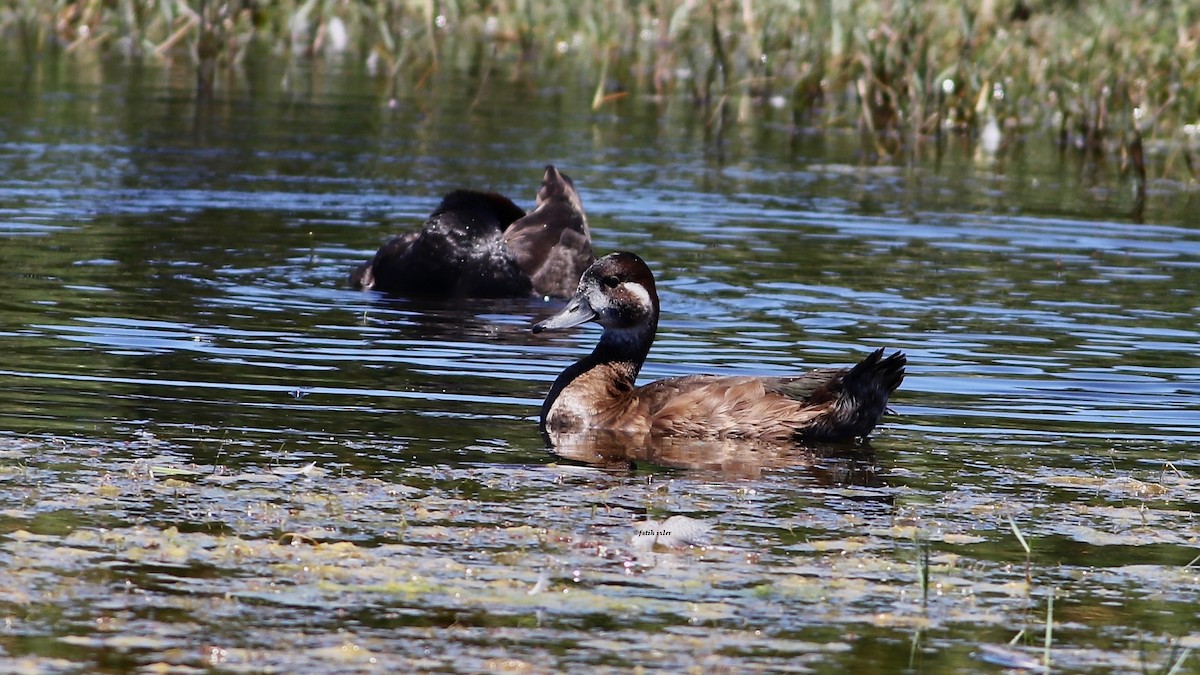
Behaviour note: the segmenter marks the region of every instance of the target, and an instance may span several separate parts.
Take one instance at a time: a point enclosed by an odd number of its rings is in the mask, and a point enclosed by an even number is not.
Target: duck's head
[[[577,326],[590,321],[596,321],[606,329],[606,335],[625,332],[642,333],[648,328],[652,334],[657,325],[659,305],[653,274],[645,262],[637,255],[627,252],[618,252],[606,256],[593,263],[581,276],[576,292],[561,312],[533,326],[533,333]]]

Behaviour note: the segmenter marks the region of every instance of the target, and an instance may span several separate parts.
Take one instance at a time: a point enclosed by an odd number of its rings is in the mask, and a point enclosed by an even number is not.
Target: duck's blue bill
[[[563,329],[577,326],[596,319],[598,315],[585,300],[579,297],[574,297],[569,303],[565,309],[553,316],[534,325],[532,329],[533,333],[539,333],[545,330]]]

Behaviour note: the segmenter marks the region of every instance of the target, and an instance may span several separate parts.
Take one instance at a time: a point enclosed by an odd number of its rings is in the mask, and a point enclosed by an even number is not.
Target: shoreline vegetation
[[[907,156],[953,135],[966,137],[992,153],[1036,135],[1095,161],[1118,160],[1121,173],[1143,190],[1148,177],[1195,183],[1200,171],[1200,55],[1200,12],[1188,0],[1147,1],[1002,0],[921,2],[897,0],[639,0],[314,0],[273,2],[196,0],[19,0],[0,7],[0,37],[29,64],[48,57],[84,55],[195,68],[197,97],[221,89],[220,73],[238,69],[248,58],[348,59],[388,82],[389,95],[429,87],[439,74],[563,83],[594,88],[593,108],[602,109],[629,95],[684,98],[713,111],[713,122],[753,123],[765,108],[789,113],[796,129],[857,128],[868,151],[883,159]]]

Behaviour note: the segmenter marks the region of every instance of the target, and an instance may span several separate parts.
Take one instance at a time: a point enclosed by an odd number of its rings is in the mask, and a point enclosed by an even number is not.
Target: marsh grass
[[[1032,551],[1026,539],[1013,519],[1010,516],[1007,520],[1011,530],[1019,543],[1025,554],[1025,563],[1026,583],[1032,586]]]
[[[1044,637],[1042,667],[1048,672],[1051,666],[1051,648],[1053,640],[1054,604],[1056,589],[1051,587],[1047,595],[1046,623]]]
[[[883,159],[911,153],[951,133],[976,138],[986,129],[997,135],[1000,151],[1034,133],[1052,136],[1060,146],[1099,159],[1118,158],[1120,170],[1144,185],[1148,153],[1155,175],[1195,178],[1200,106],[1200,24],[1187,1],[1064,3],[1047,1],[963,2],[742,0],[600,0],[596,2],[509,0],[312,0],[261,3],[196,0],[23,0],[0,9],[0,32],[31,62],[46,55],[88,53],[153,62],[187,61],[196,67],[198,93],[210,93],[218,71],[234,68],[260,51],[284,59],[349,58],[389,81],[391,94],[433,86],[439,74],[506,78],[594,91],[594,107],[610,105],[632,92],[659,98],[684,96],[701,106],[730,107],[737,122],[751,123],[784,110],[796,127],[858,127],[866,147]]]
[[[1185,662],[1187,661],[1193,649],[1189,647],[1187,648],[1183,648],[1178,654],[1178,656],[1172,663],[1169,670],[1167,671],[1167,675],[1176,675],[1181,672]]]
[[[928,605],[930,581],[930,555],[929,544],[917,538],[916,543],[917,564],[918,580],[921,592],[921,600],[923,607]]]

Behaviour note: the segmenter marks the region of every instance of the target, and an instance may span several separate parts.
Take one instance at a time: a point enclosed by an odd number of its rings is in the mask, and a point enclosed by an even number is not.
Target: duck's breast
[[[548,429],[566,432],[600,429],[643,436],[650,431],[650,420],[644,402],[631,395],[634,390],[627,382],[632,382],[633,376],[626,367],[616,364],[601,364],[583,371],[558,392],[546,411],[544,424]]]

